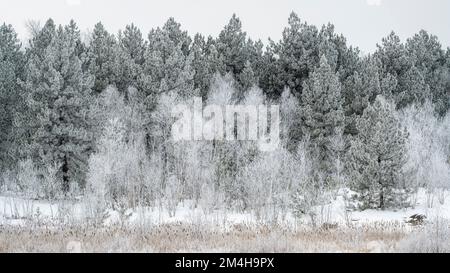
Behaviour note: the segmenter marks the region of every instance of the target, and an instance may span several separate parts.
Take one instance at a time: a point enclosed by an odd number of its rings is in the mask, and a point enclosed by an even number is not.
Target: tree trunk
[[[64,194],[68,193],[69,191],[69,179],[68,172],[69,168],[68,167],[67,157],[65,154],[64,156],[62,168],[62,174],[63,180],[62,189]]]
[[[385,206],[384,201],[384,192],[383,187],[381,190],[379,202],[379,207],[380,209],[384,209]]]

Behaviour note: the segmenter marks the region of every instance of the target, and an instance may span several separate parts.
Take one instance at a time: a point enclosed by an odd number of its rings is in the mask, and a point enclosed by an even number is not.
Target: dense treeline
[[[313,215],[310,208],[324,204],[340,189],[351,189],[359,208],[385,208],[412,205],[411,195],[417,187],[426,186],[431,190],[450,186],[450,174],[448,160],[450,147],[448,113],[450,106],[450,49],[444,49],[436,37],[423,30],[402,43],[394,31],[383,39],[373,54],[362,55],[357,48],[348,46],[345,37],[336,33],[332,24],[319,27],[307,24],[292,12],[280,41],[267,44],[249,38],[241,26],[241,21],[234,15],[217,37],[191,36],[171,17],[163,26],[151,30],[146,37],[133,23],[115,35],[110,33],[99,22],[84,41],[74,21],[59,27],[51,18],[41,27],[34,27],[28,45],[21,44],[11,25],[0,25],[0,157],[1,185],[3,190],[49,199],[69,198],[73,194],[83,194],[94,217],[106,208],[127,208],[142,205],[164,204],[171,212],[180,200],[191,199],[205,208],[212,209],[224,206],[267,214],[292,208],[295,213]],[[205,103],[226,104],[278,103],[281,108],[281,149],[268,153],[258,151],[253,143],[246,141],[201,141],[174,144],[170,139],[171,107],[180,102],[189,103],[194,96],[201,96]]]

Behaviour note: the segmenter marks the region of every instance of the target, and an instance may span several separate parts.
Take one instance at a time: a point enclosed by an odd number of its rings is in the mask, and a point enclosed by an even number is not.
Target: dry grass
[[[226,231],[217,228],[179,223],[154,226],[146,228],[135,228],[114,226],[105,228],[97,228],[84,226],[64,227],[26,227],[0,226],[0,252],[70,252],[74,251],[91,252],[233,252],[384,252],[393,251],[397,243],[407,235],[405,228],[402,224],[394,222],[385,222],[355,227],[344,227],[334,226],[313,229],[308,227],[289,228],[263,225],[256,226],[236,225]]]

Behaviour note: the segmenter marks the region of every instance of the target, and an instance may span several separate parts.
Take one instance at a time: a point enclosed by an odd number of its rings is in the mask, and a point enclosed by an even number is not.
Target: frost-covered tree
[[[162,180],[161,191],[164,192],[167,180],[170,175],[174,174],[174,163],[173,159],[174,155],[173,150],[174,149],[171,132],[172,125],[175,121],[175,117],[172,116],[172,112],[176,105],[183,102],[177,94],[178,93],[171,91],[173,92],[164,93],[159,96],[154,110],[151,117],[152,123],[151,131],[153,142],[151,145],[151,150],[158,154],[162,161]]]
[[[445,124],[448,118],[436,118],[433,105],[427,101],[424,105],[412,105],[406,108],[402,111],[400,116],[402,124],[407,128],[409,136],[407,144],[408,149],[408,161],[405,168],[410,172],[412,181],[411,186],[416,188],[421,187],[425,187],[428,191],[431,197],[436,194],[442,193],[446,188],[450,187],[450,166],[448,163],[447,151],[450,146],[450,133]]]
[[[127,89],[131,87],[137,88],[141,87],[139,81],[142,74],[142,67],[144,63],[144,55],[147,47],[147,43],[144,39],[140,30],[133,24],[127,25],[124,31],[120,31],[118,35],[118,46],[115,54],[116,60],[115,67],[117,68],[115,83],[118,90],[125,94]]]
[[[431,99],[430,87],[426,83],[424,77],[420,71],[413,65],[406,73],[399,78],[398,92],[395,97],[395,100],[398,108],[402,108],[414,103],[419,104],[423,104],[427,100]]]
[[[157,166],[151,164],[151,158],[147,155],[143,135],[143,131],[139,132],[135,132],[130,126],[129,118],[138,119],[141,117],[132,115],[133,110],[131,105],[125,102],[123,98],[115,88],[108,88],[102,94],[100,105],[105,114],[101,117],[102,122],[98,126],[102,128],[100,135],[97,138],[96,152],[92,154],[89,160],[89,170],[87,176],[87,192],[92,195],[98,196],[99,200],[103,200],[104,206],[115,209],[128,208],[133,208],[139,205],[148,205],[154,198],[159,179],[159,172],[155,170]]]
[[[331,69],[327,62],[326,58],[322,55],[320,66],[311,74],[308,82],[304,87],[302,95],[302,125],[302,133],[304,137],[309,137],[310,146],[307,150],[316,161],[314,168],[326,182],[323,183],[331,185],[330,176],[333,170],[332,163],[339,152],[337,147],[333,147],[332,139],[341,134],[344,124],[344,113],[342,108],[341,85],[337,76]]]
[[[241,84],[242,92],[243,94],[246,90],[247,92],[249,89],[257,84],[257,81],[256,76],[251,66],[250,62],[247,61],[244,68],[242,72],[239,76],[239,80]],[[242,99],[242,94],[239,99]]]
[[[30,138],[35,133],[33,126],[30,126],[30,121],[36,118],[36,114],[28,109],[28,99],[29,93],[24,86],[24,82],[28,76],[28,74],[39,74],[39,68],[35,66],[28,67],[31,62],[38,64],[42,64],[45,59],[46,50],[50,45],[56,34],[56,27],[53,20],[49,19],[42,28],[35,28],[32,36],[29,42],[29,47],[26,48],[23,76],[22,80],[18,79],[20,86],[20,99],[19,110],[14,113],[14,120],[15,124],[14,129],[15,138],[16,156],[21,159],[30,158]],[[28,68],[31,71],[27,71]]]
[[[165,24],[162,28],[153,29],[149,35],[149,44],[144,56],[145,60],[143,66],[143,73],[140,80],[141,84],[140,88],[146,93],[147,97],[157,94],[166,93],[172,91],[176,92],[180,95],[184,95],[188,96],[192,94],[194,87],[194,72],[191,65],[193,60],[193,55],[189,54],[188,49],[190,43],[190,39],[186,32],[181,30],[181,26],[171,18]]]
[[[136,64],[141,65],[144,63],[144,56],[147,43],[142,36],[141,32],[138,27],[133,24],[126,26],[124,31],[119,33],[119,43],[121,47],[131,58]]]
[[[115,83],[115,77],[117,73],[117,66],[118,64],[116,60],[117,47],[117,43],[113,35],[109,34],[101,23],[97,23],[94,28],[88,49],[89,67],[90,73],[94,74],[95,80],[93,90],[100,94],[108,85]]]
[[[201,34],[196,34],[193,41],[190,51],[193,57],[192,64],[192,68],[194,71],[194,87],[199,89],[202,98],[206,99],[206,95],[209,88],[210,81],[213,75],[213,72],[209,63],[208,60],[207,44],[204,38]]]
[[[346,119],[346,125],[345,132],[348,134],[356,134],[356,119],[361,116],[365,108],[374,100],[377,95],[381,94],[381,87],[379,71],[379,61],[372,56],[368,56],[362,59],[357,70],[351,76],[347,78],[343,86],[342,91],[344,108]]]
[[[383,91],[384,95],[390,92],[396,103],[397,108],[402,108],[414,103],[422,103],[431,97],[430,88],[426,80],[428,71],[424,66],[423,56],[418,58],[413,49],[416,42],[410,41],[408,47],[401,43],[400,39],[393,31],[387,37],[382,39],[382,45],[377,45],[378,49],[375,53],[375,56],[380,59],[382,67],[382,77],[386,78],[386,82],[382,83],[383,87],[390,90]],[[412,40],[417,40],[417,37]]]
[[[297,145],[301,139],[301,109],[297,98],[292,94],[288,88],[285,88],[280,98],[280,135],[282,146],[292,153],[297,149]]]
[[[240,19],[234,14],[228,23],[220,33],[215,42],[215,46],[219,55],[220,59],[223,63],[225,71],[218,71],[220,72],[231,73],[235,78],[236,89],[240,92],[236,94],[240,99],[244,98],[240,91],[246,90],[254,84],[257,84],[257,73],[262,65],[258,65],[262,56],[262,50],[263,46],[260,41],[255,42],[248,38],[246,32],[242,30],[242,24]]]
[[[213,162],[214,176],[213,174],[214,180],[215,188],[224,193],[228,205],[238,205],[241,209],[244,205],[242,201],[245,199],[245,193],[243,190],[243,184],[238,183],[237,178],[239,170],[238,155],[241,151],[240,143],[237,141],[228,141],[224,139],[220,140],[215,139],[211,141],[213,146],[211,158]],[[234,79],[230,73],[229,73],[224,76],[217,74],[213,77],[206,103],[206,105],[218,105],[222,112],[223,117],[225,117],[225,105],[233,105],[235,102],[235,94],[236,92]]]
[[[429,34],[426,30],[422,30],[407,40],[405,46],[409,56],[413,61],[415,68],[419,70],[423,78],[425,83],[429,86],[431,95],[436,111],[441,115],[445,115],[449,105],[449,96],[446,92],[446,78],[448,78],[449,70],[445,63],[445,53],[438,39],[435,35]]]
[[[52,41],[56,33],[56,25],[52,19],[48,19],[42,28],[38,29],[40,30],[34,34],[29,42],[30,44],[28,48],[26,49],[27,57],[36,56],[43,58],[45,53],[45,51]]]
[[[324,205],[328,202],[327,189],[323,175],[323,173],[316,171],[314,166],[317,159],[312,156],[318,156],[309,152],[310,146],[309,139],[303,139],[299,144],[296,152],[297,168],[297,174],[298,179],[297,186],[290,192],[291,206],[290,206],[295,217],[299,219],[304,216],[309,217],[312,225],[316,226],[318,220],[318,216],[317,212],[320,206]]]
[[[408,190],[407,179],[404,167],[407,161],[407,133],[400,123],[393,105],[381,96],[378,96],[374,103],[366,108],[362,116],[357,123],[358,135],[351,140],[351,147],[348,153],[348,159],[347,166],[352,189],[357,192],[356,200],[360,201],[360,208],[364,209],[369,208],[377,208],[382,209],[396,207],[402,207],[406,205],[406,194]]]
[[[164,178],[168,178],[170,164],[168,160],[172,153],[170,143],[170,127],[173,120],[171,117],[171,111],[176,104],[194,96],[200,95],[199,90],[194,88],[194,78],[195,72],[192,66],[194,54],[189,52],[190,38],[185,31],[181,31],[181,26],[171,18],[165,24],[162,28],[153,29],[150,33],[148,46],[144,56],[143,72],[139,81],[146,112],[150,114],[149,123],[146,127],[146,135],[148,148],[152,151],[156,149],[163,161],[163,166]]]
[[[21,49],[21,43],[20,43],[16,33],[11,25],[2,24],[0,27],[0,163],[0,171],[5,168],[9,168],[16,161],[13,155],[12,146],[14,142],[14,113],[21,110],[20,90],[19,89],[18,80],[22,77],[24,62],[24,58]]]
[[[304,85],[303,83],[309,76],[320,64],[321,57],[324,56],[328,59],[328,63],[334,73],[339,71],[339,75],[340,81],[353,74],[358,58],[358,51],[347,47],[345,39],[342,35],[337,35],[334,31],[334,26],[330,24],[324,26],[320,29],[301,20],[296,13],[291,13],[288,22],[288,26],[283,30],[282,39],[277,43],[271,42],[264,59],[268,70],[261,79],[262,85],[268,92],[275,93],[278,98],[285,87],[289,87],[292,93],[297,97],[301,96]],[[266,80],[264,77],[270,77]]]
[[[259,219],[271,221],[276,221],[283,216],[290,206],[290,195],[299,188],[300,181],[304,178],[301,167],[301,162],[297,159],[295,154],[292,154],[283,148],[270,152],[259,154],[256,158],[243,167],[242,173],[239,179],[243,182],[243,190],[246,194],[244,199],[247,209],[253,211]]]
[[[211,143],[200,139],[196,141],[173,138],[172,126],[176,119],[172,112],[178,104],[183,104],[191,110],[197,111],[194,106],[195,101],[191,98],[184,99],[172,91],[170,92],[161,94],[158,99],[155,110],[152,116],[153,125],[151,130],[155,145],[152,150],[160,160],[160,168],[162,175],[162,179],[158,189],[161,196],[166,195],[164,199],[171,208],[174,208],[182,198],[194,200],[197,205],[201,197],[202,186],[212,186],[214,176],[213,171],[213,165],[211,161],[212,147]],[[197,112],[195,114],[202,118],[202,112]],[[201,127],[195,130],[201,130]]]
[[[143,205],[148,204],[148,200],[152,195],[152,187],[150,178],[154,176],[147,157],[142,140],[138,138],[126,139],[126,131],[120,119],[112,118],[105,125],[102,137],[98,140],[97,152],[90,157],[89,162],[89,171],[87,176],[88,190],[96,194],[102,194],[101,199],[105,200],[107,206],[113,209],[118,209],[122,206],[133,208],[139,205]]]
[[[401,42],[399,36],[395,32],[391,32],[387,37],[383,38],[381,44],[377,44],[377,50],[374,55],[381,60],[382,66],[382,70],[384,74],[390,74],[396,77],[403,75],[407,72],[411,65],[411,60],[408,58],[405,47]]]
[[[240,202],[235,203],[245,209],[250,205],[247,199],[248,195],[252,194],[246,186],[245,179],[242,179],[244,169],[256,159],[261,153],[258,148],[258,142],[254,140],[238,140],[237,136],[238,136],[240,128],[244,128],[244,132],[250,137],[250,131],[252,126],[257,124],[256,116],[252,116],[252,114],[240,114],[246,116],[244,121],[240,117],[236,119],[235,128],[236,128],[235,133],[236,140],[225,144],[226,149],[224,150],[230,152],[228,159],[232,159],[231,170],[232,179],[227,189],[230,198]],[[245,97],[240,101],[241,105],[252,107],[256,110],[258,106],[266,104],[266,99],[261,88],[253,87],[246,92]],[[265,117],[259,116],[259,126],[263,126],[261,119]],[[258,130],[263,130],[267,128],[261,128]],[[248,118],[248,124],[246,121]]]
[[[246,33],[242,29],[242,24],[239,18],[234,14],[233,14],[232,18],[220,33],[216,43],[217,48],[218,52],[222,55],[223,60],[226,66],[226,71],[234,74],[232,75],[239,75],[243,70],[248,57],[246,50],[246,44],[247,40]]]
[[[242,29],[242,24],[239,18],[234,14],[233,15],[229,22],[221,32],[216,43],[218,52],[222,55],[223,60],[226,66],[226,71],[234,74],[232,75],[239,75],[242,71],[244,69],[247,58],[245,50],[246,44],[246,33]]]
[[[22,119],[23,125],[27,130],[29,147],[28,152],[36,162],[43,165],[50,164],[55,164],[60,167],[58,174],[61,184],[61,188],[64,192],[68,192],[70,183],[74,182],[83,185],[89,153],[92,147],[92,137],[90,129],[88,112],[93,79],[87,72],[82,70],[81,52],[79,47],[80,39],[79,32],[74,22],[64,27],[60,26],[57,30],[53,32],[54,25],[49,21],[38,36],[33,41],[33,47],[30,49],[26,69],[26,77],[23,83],[25,100],[27,104],[27,115]],[[41,48],[43,40],[49,42],[46,48]]]
[[[288,22],[289,26],[284,29],[282,39],[278,44],[272,43],[271,46],[274,52],[278,57],[277,62],[278,69],[281,74],[278,75],[279,80],[275,84],[282,85],[277,88],[289,87],[292,93],[297,96],[301,95],[303,88],[303,81],[308,78],[309,74],[319,62],[317,53],[318,37],[318,29],[314,26],[301,21],[297,14],[291,13]]]

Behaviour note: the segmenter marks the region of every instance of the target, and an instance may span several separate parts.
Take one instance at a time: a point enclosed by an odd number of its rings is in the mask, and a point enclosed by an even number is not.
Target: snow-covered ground
[[[450,219],[450,198],[444,198],[442,205],[435,196],[431,207],[430,203],[431,197],[424,189],[420,189],[415,196],[415,206],[407,209],[391,210],[366,210],[362,211],[346,209],[344,198],[340,195],[328,205],[316,209],[316,216],[319,223],[335,223],[341,225],[346,225],[350,223],[354,225],[381,222],[391,222],[404,223],[412,214],[423,214],[429,219],[439,218]],[[192,202],[184,201],[178,205],[175,215],[170,216],[168,211],[159,207],[142,207],[126,212],[127,217],[121,219],[119,212],[115,211],[108,211],[103,225],[109,225],[123,221],[131,225],[149,224],[153,225],[175,223],[201,224],[225,227],[240,224],[252,225],[266,221],[267,219],[258,218],[251,212],[244,213],[240,212],[223,210],[216,210],[211,213],[207,214],[199,207],[195,208]],[[7,225],[25,225],[31,221],[49,224],[65,221],[83,221],[85,208],[81,201],[68,201],[51,203],[47,201],[25,199],[18,197],[3,195],[0,198],[0,224]],[[287,226],[294,226],[300,223],[308,224],[310,218],[306,215],[299,221],[288,212],[284,217],[278,217],[278,223]],[[450,192],[445,192],[444,196],[448,196]]]
[[[187,201],[180,203],[174,216],[170,216],[168,211],[157,207],[140,207],[121,214],[117,211],[109,211],[100,226],[85,225],[85,204],[79,200],[53,203],[37,200],[32,200],[6,195],[0,196],[0,252],[70,252],[74,251],[97,252],[278,252],[450,252],[450,202],[447,198],[439,200],[435,198],[433,206],[429,206],[431,199],[424,189],[420,189],[415,197],[416,205],[412,208],[397,210],[369,210],[347,212],[344,199],[340,194],[330,205],[316,209],[316,222],[318,229],[310,225],[308,215],[299,220],[288,214],[278,218],[278,225],[273,225],[269,218],[257,218],[254,213],[241,213],[233,211],[219,210],[207,214],[199,207],[195,208],[192,202]],[[412,226],[404,221],[414,214],[424,214],[428,221],[426,225]]]

